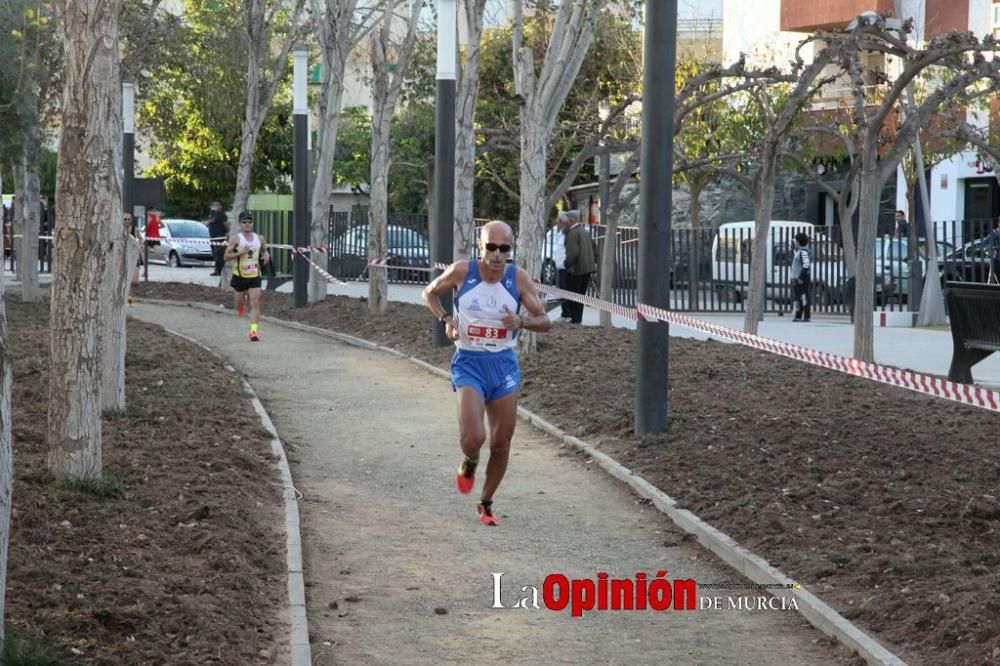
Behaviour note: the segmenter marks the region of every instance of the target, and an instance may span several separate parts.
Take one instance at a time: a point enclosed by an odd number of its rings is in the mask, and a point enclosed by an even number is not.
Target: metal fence
[[[755,234],[752,225],[724,225],[718,229],[672,229],[668,255],[656,268],[668,282],[671,308],[680,311],[709,312],[740,312],[746,309]],[[935,223],[937,258],[936,272],[942,280],[987,281],[990,274],[992,225],[990,220],[959,220]],[[810,233],[812,300],[813,313],[847,314],[853,306],[853,280],[848,280],[840,228],[802,225]],[[911,271],[927,274],[927,240],[921,237],[913,249],[906,238],[879,237],[875,242],[875,308],[881,310],[915,310],[918,303],[911,303]],[[430,267],[428,216],[413,214],[390,214],[387,235],[388,280],[396,284],[426,284],[428,273],[406,269]],[[368,210],[361,208],[346,212],[331,212],[329,218],[328,272],[341,279],[365,279],[368,262]],[[792,264],[796,227],[774,225],[765,246],[765,312],[782,313],[794,310]],[[638,281],[638,227],[619,227],[615,237],[615,269],[611,300],[624,306],[635,306]],[[291,242],[292,215],[287,212],[257,211],[258,228],[273,242]],[[545,236],[542,271],[538,277],[547,284],[557,284],[553,245],[562,239],[552,231]],[[608,241],[605,226],[588,226],[600,254]],[[281,252],[276,258],[279,272],[291,272],[290,257]],[[603,275],[596,274],[589,293],[598,296]],[[516,260],[516,245],[510,260]]]

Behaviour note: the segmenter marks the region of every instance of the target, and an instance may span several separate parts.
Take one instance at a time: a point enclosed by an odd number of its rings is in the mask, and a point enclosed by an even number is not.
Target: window
[[[1000,4],[995,1],[992,7],[992,30],[994,38],[1000,38]]]

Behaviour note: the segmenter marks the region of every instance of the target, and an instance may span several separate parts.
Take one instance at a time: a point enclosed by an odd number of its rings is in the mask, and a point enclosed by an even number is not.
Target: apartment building
[[[821,29],[832,30],[845,29],[852,20],[864,12],[895,15],[897,2],[891,0],[724,0],[723,63],[732,63],[743,53],[756,65],[784,64],[790,61],[797,46],[806,35]],[[952,155],[932,168],[929,181],[932,219],[936,221],[995,218],[1000,214],[1000,190],[991,164],[979,158],[973,150]],[[1000,0],[902,0],[900,18],[914,20],[914,32],[910,37],[918,44],[954,30],[972,32],[981,38],[988,34],[1000,37]],[[812,222],[833,224],[834,206],[820,193],[814,194],[807,216]],[[896,208],[908,210],[905,181],[900,169],[895,186]],[[831,87],[817,103],[821,108],[835,103],[837,95],[848,93]],[[891,72],[894,62],[882,62],[881,54],[872,54],[871,68]],[[908,217],[919,221],[923,216],[918,207]],[[801,53],[807,60],[813,55],[810,48]]]

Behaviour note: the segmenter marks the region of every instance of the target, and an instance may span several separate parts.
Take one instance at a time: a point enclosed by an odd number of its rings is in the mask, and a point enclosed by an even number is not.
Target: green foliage
[[[389,210],[402,213],[427,213],[431,185],[434,144],[435,111],[433,105],[423,100],[411,102],[393,119],[391,129],[391,160],[389,178]],[[350,185],[354,191],[367,191],[370,177],[371,117],[363,107],[350,107],[343,110],[338,132],[337,153],[334,168],[337,184]]]
[[[147,151],[155,162],[146,175],[164,177],[168,202],[165,213],[201,218],[212,200],[231,201],[237,172],[245,106],[247,59],[243,4],[235,0],[186,0],[186,23],[175,30],[176,39],[165,44],[161,57],[152,67],[143,87],[136,122],[153,137]],[[287,193],[292,164],[291,90],[286,78],[276,95],[274,105],[262,128],[255,150],[252,189]]]
[[[3,639],[0,643],[0,662],[6,666],[75,666],[76,662],[68,662],[60,657],[59,650],[39,629],[25,634],[6,624]]]
[[[77,495],[89,495],[106,499],[123,499],[125,494],[125,485],[118,479],[109,475],[104,475],[97,479],[70,477],[59,482],[59,489]]]
[[[641,36],[631,23],[605,15],[598,24],[593,42],[561,111],[550,143],[547,171],[547,190],[551,191],[565,176],[572,161],[588,138],[597,132],[599,124],[598,104],[605,98],[613,105],[641,89]],[[478,157],[476,167],[475,208],[477,216],[511,220],[516,220],[519,212],[516,194],[519,175],[519,99],[514,88],[511,35],[511,27],[485,29],[481,46],[480,91],[476,114],[476,127],[504,131],[509,139],[495,146],[487,146],[488,136],[477,137],[480,149],[489,148]],[[533,50],[537,68],[543,62],[551,24],[551,15],[539,12],[525,19],[524,43]],[[595,181],[593,170],[585,166],[576,179],[576,185]],[[622,137],[628,134],[628,117],[622,117],[622,124],[612,135]]]

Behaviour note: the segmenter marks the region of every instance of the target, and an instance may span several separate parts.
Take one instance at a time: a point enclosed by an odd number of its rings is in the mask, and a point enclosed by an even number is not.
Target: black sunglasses
[[[511,251],[512,247],[510,244],[499,244],[488,242],[484,244],[487,252],[495,252],[499,250],[500,252],[505,254]]]

